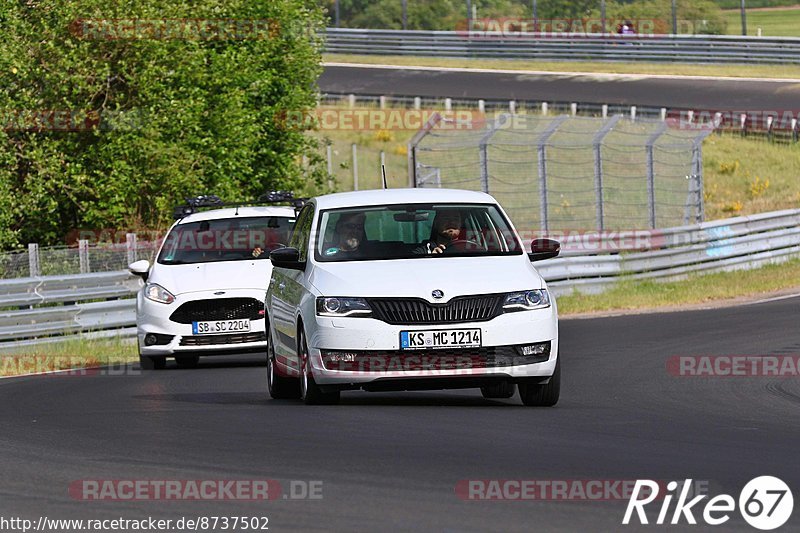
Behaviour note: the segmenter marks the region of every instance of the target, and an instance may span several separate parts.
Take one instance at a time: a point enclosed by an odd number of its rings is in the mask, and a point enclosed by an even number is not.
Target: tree
[[[168,221],[173,206],[187,196],[212,192],[226,199],[253,198],[268,189],[297,189],[306,185],[300,156],[315,153],[314,141],[301,131],[283,128],[279,119],[287,110],[308,110],[316,105],[316,80],[321,71],[318,31],[322,26],[322,10],[311,0],[140,0],[134,3],[121,0],[23,0],[1,4],[0,21],[5,31],[0,46],[0,104],[5,124],[0,139],[0,246],[7,247],[33,241],[48,244],[62,243],[69,228],[120,228],[153,227]]]

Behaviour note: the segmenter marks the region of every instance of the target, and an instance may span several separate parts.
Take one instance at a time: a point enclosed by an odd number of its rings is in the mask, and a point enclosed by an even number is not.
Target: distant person
[[[635,35],[636,33],[633,24],[630,20],[626,20],[621,27],[620,32],[623,35]]]

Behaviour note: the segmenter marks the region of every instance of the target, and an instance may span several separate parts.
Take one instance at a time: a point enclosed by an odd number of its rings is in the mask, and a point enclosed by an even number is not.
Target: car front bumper
[[[551,307],[545,309],[507,313],[485,322],[468,322],[455,324],[402,326],[389,324],[370,318],[340,318],[316,317],[315,326],[309,333],[309,355],[315,381],[321,386],[335,386],[349,388],[371,383],[378,389],[381,381],[392,388],[402,388],[402,381],[419,382],[419,388],[426,388],[426,382],[438,389],[436,382],[442,382],[442,388],[464,384],[503,379],[514,381],[524,378],[548,378],[554,374],[558,351],[557,311]],[[400,332],[451,329],[481,329],[481,348],[405,350],[400,349]],[[521,347],[549,342],[549,353],[537,356],[523,355]]]
[[[192,324],[184,324],[172,321],[170,317],[181,304],[201,300],[211,300],[216,297],[211,290],[178,295],[175,302],[169,305],[147,300],[140,293],[137,305],[137,333],[141,355],[148,356],[213,355],[224,353],[236,353],[267,350],[265,319],[250,320],[250,331],[244,333],[193,335]],[[225,298],[251,298],[263,301],[263,293],[250,290],[228,290]],[[159,344],[147,346],[144,339],[149,333],[161,337]]]

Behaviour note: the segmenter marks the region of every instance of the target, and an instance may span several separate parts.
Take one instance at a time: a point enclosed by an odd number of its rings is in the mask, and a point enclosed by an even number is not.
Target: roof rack
[[[260,196],[256,201],[224,202],[216,195],[203,195],[187,198],[184,204],[177,206],[174,210],[174,219],[181,219],[203,209],[227,207],[237,207],[281,203],[289,203],[297,211],[304,206],[308,198],[294,198],[294,194],[289,191],[270,191]]]

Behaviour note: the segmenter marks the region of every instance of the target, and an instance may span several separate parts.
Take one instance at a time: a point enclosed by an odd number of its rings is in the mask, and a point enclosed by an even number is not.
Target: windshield
[[[523,253],[523,249],[507,221],[494,204],[398,204],[394,205],[327,210],[321,212],[315,256],[318,261],[327,262],[357,260],[435,258],[458,256],[483,256],[518,255]]]
[[[269,259],[269,251],[286,245],[294,223],[294,217],[237,217],[185,223],[175,226],[167,236],[158,258],[159,264],[184,264],[261,259]]]

